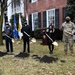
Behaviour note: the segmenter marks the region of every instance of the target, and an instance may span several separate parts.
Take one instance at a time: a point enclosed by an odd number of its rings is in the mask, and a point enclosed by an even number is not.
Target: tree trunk
[[[0,45],[3,45],[3,41],[2,32],[2,24],[3,18],[3,14],[1,14],[0,17]]]

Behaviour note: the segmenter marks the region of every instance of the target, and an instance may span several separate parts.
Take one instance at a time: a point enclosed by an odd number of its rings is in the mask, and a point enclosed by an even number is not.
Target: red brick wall
[[[43,11],[47,11],[46,10],[54,8],[59,9],[59,20],[60,18],[59,25],[63,24],[62,23],[62,8],[66,6],[67,4],[67,0],[39,0],[36,2],[32,3],[28,3],[28,14],[30,14],[34,12],[41,12],[41,25],[43,28]],[[26,10],[26,8],[24,9]],[[26,11],[24,12],[26,13]],[[25,5],[26,5],[26,4],[25,3]]]

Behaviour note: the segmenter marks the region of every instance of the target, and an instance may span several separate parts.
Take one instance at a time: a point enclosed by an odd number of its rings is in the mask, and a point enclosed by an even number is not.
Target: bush
[[[37,39],[42,39],[43,33],[42,31],[47,29],[45,28],[41,29],[37,29],[33,31],[31,35]],[[60,29],[55,29],[55,39],[58,40],[62,40],[62,31],[58,30]]]
[[[58,40],[62,40],[62,36],[63,32],[61,30],[57,29],[55,29],[55,39]]]
[[[35,37],[37,39],[42,39],[41,29],[37,29],[31,32],[31,37]]]

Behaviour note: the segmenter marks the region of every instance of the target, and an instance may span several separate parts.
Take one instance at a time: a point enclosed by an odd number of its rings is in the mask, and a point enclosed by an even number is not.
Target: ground
[[[22,40],[20,44],[19,43],[18,45],[16,40],[14,44],[13,43],[14,47],[14,53],[12,54],[8,53],[8,54],[6,53],[5,44],[2,46],[0,46],[0,75],[75,75],[75,53],[72,57],[69,50],[68,51],[68,55],[64,55],[64,49],[63,42],[59,41],[58,42],[59,46],[57,47],[55,47],[54,52],[51,56],[49,53],[49,51],[47,45],[43,46],[45,45],[41,45],[42,40],[41,42],[41,40],[37,40],[37,42],[33,44],[30,45],[31,51],[31,53],[30,54],[26,53],[22,53],[23,49],[23,45]],[[75,44],[73,45],[75,46]],[[75,47],[73,48],[75,49]]]

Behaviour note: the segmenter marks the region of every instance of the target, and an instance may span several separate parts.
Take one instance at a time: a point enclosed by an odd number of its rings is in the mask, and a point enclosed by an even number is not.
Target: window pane
[[[51,21],[53,22],[53,25],[55,25],[55,10],[49,10],[47,11],[48,13],[47,17],[48,15],[48,22],[47,20],[48,23],[48,27]]]
[[[36,2],[38,0],[32,0],[32,2]]]
[[[38,13],[33,13],[33,21],[34,29],[38,28]]]

